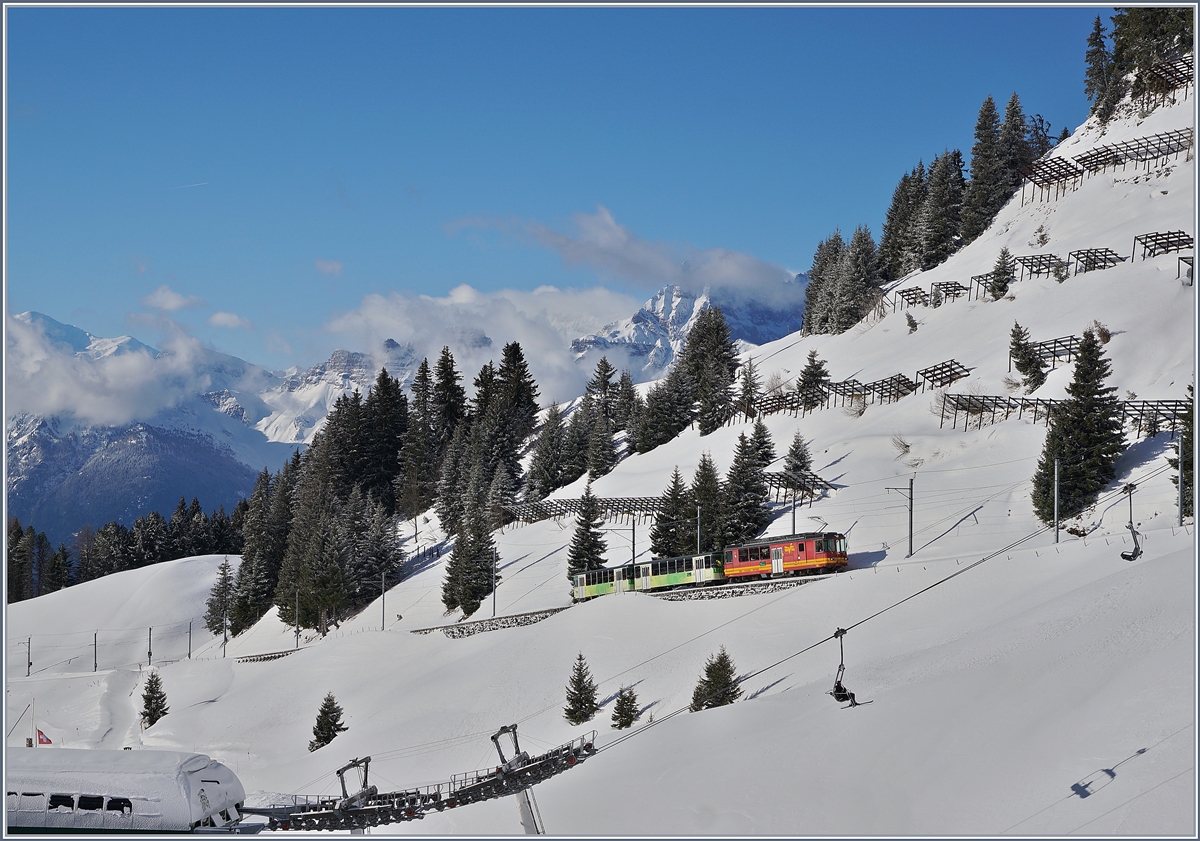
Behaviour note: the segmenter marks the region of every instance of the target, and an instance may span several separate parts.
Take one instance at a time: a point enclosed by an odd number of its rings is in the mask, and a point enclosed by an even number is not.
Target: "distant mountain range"
[[[365,395],[382,367],[408,387],[424,355],[411,345],[388,340],[376,354],[337,349],[327,361],[308,369],[274,372],[232,356],[205,349],[197,360],[193,379],[204,386],[171,406],[122,425],[95,425],[68,415],[17,414],[6,418],[7,514],[46,533],[53,543],[67,542],[84,523],[97,527],[114,519],[127,525],[151,509],[169,516],[179,499],[197,497],[208,511],[222,504],[227,512],[252,489],[255,477],[265,466],[274,473],[295,450],[309,444],[339,396],[357,389]],[[575,339],[568,350],[587,371],[605,354],[618,370],[628,367],[638,383],[662,376],[669,368],[701,310],[711,304],[722,304],[707,293],[693,294],[674,286],[662,289],[636,313],[596,334]],[[41,331],[55,352],[70,354],[84,363],[96,363],[126,354],[140,354],[155,360],[166,355],[132,337],[103,338],[33,311],[14,318]],[[794,310],[775,310],[759,305],[721,305],[734,338],[750,346],[773,340],[799,328],[803,295]]]

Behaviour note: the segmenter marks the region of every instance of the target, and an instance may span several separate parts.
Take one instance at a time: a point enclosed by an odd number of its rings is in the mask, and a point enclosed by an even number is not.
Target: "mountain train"
[[[572,599],[577,602],[612,593],[661,590],[785,576],[810,575],[842,569],[848,564],[846,537],[838,532],[814,532],[763,538],[754,542],[725,548],[724,553],[711,553],[654,560],[592,570],[574,575],[572,582]]]

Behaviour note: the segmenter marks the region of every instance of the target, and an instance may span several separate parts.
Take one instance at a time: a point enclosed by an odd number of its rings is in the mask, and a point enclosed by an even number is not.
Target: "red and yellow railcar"
[[[811,574],[835,571],[845,567],[848,562],[846,537],[840,533],[822,532],[763,538],[757,542],[726,548],[723,567],[724,576],[730,579],[749,576],[764,577],[785,574]]]

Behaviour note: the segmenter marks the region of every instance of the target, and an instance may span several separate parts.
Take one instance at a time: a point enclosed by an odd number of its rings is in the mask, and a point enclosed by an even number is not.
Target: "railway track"
[[[673,590],[649,594],[656,598],[672,601],[721,599],[783,591],[833,577],[839,573],[832,573],[821,575],[780,578],[725,584],[716,586]]]

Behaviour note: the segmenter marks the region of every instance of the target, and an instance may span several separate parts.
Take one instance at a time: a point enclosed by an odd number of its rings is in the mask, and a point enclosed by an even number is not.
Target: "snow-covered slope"
[[[534,790],[548,832],[567,835],[1195,835],[1196,547],[1194,524],[1178,528],[1167,433],[1131,439],[1111,486],[1057,546],[1030,510],[1031,479],[1046,431],[1027,416],[965,429],[941,423],[936,393],[927,391],[857,413],[834,408],[796,418],[780,413],[764,418],[781,454],[797,430],[811,443],[815,470],[837,489],[795,512],[797,530],[825,527],[848,534],[852,562],[847,573],[785,591],[723,600],[672,602],[640,594],[603,597],[530,625],[458,638],[411,632],[457,621],[439,602],[444,558],[420,554],[385,596],[323,640],[304,634],[299,652],[272,661],[237,663],[234,657],[291,649],[295,638],[272,614],[222,651],[207,635],[187,660],[183,629],[200,615],[220,558],[189,559],[113,576],[9,607],[6,675],[9,728],[36,696],[37,725],[59,746],[197,748],[234,768],[257,803],[288,793],[334,793],[336,769],[352,756],[372,755],[372,780],[385,791],[434,782],[496,761],[489,735],[514,721],[531,753],[595,728],[600,754]],[[1195,374],[1195,288],[1176,279],[1177,255],[1170,254],[1056,281],[1042,277],[1013,283],[1010,300],[914,308],[915,334],[900,312],[837,336],[787,337],[751,350],[762,375],[795,376],[814,347],[836,378],[869,381],[957,358],[972,372],[949,391],[1006,394],[1008,333],[1016,319],[1040,340],[1078,333],[1097,319],[1111,329],[1112,385],[1146,399],[1181,399]],[[1097,174],[1055,202],[1009,203],[990,231],[941,267],[906,281],[907,286],[967,278],[990,270],[1001,245],[1020,255],[1107,246],[1127,255],[1136,233],[1194,228],[1194,163],[1182,157],[1162,167]],[[496,536],[503,576],[494,603],[501,615],[567,606],[566,552],[570,520],[511,527]],[[743,424],[700,437],[694,429],[649,453],[630,457],[592,487],[599,497],[660,494],[675,464],[688,478],[705,450],[725,472]],[[518,809],[502,799],[386,828],[397,834],[519,834]],[[723,645],[745,677],[743,701],[717,710],[667,717],[687,705],[706,658]],[[163,628],[161,674],[172,712],[144,733],[135,724],[149,625]],[[561,713],[571,662],[582,651],[599,685],[602,712],[584,727],[568,726]],[[328,691],[342,704],[349,729],[321,751],[306,751],[318,705]],[[610,522],[608,559],[648,558],[647,523]],[[1136,117],[1087,142],[1192,125],[1191,100],[1136,125]],[[643,713],[627,741],[608,725],[615,694],[623,684],[636,690]],[[827,696],[840,656],[830,635],[840,626],[845,635],[846,683],[868,705],[845,711]],[[408,550],[439,546],[442,537],[432,516],[402,527]],[[1146,554],[1128,563],[1126,483],[1138,485],[1132,504]],[[1061,363],[1036,396],[1062,397],[1072,369]],[[908,556],[908,512],[902,494],[912,476],[915,490],[913,554]],[[768,532],[791,532],[793,511],[781,502]],[[101,669],[92,672],[92,630],[110,628],[100,640]],[[27,717],[7,740],[12,750],[30,733]],[[1045,247],[1032,240],[1039,224],[1051,235]],[[35,674],[24,677],[27,640]],[[579,496],[582,481],[556,495]]]

